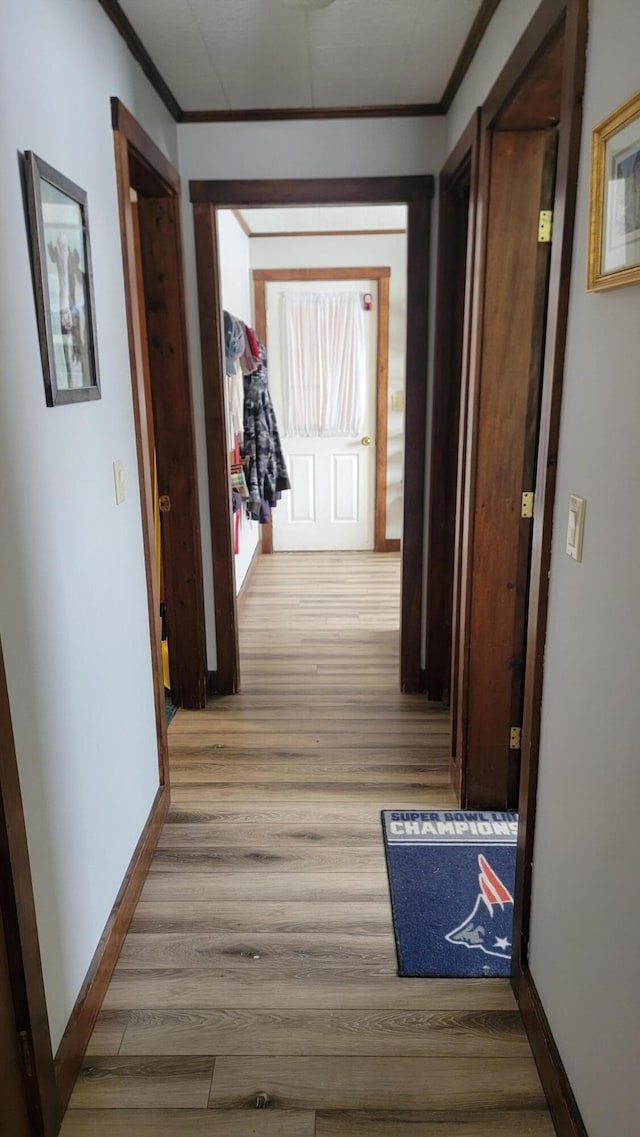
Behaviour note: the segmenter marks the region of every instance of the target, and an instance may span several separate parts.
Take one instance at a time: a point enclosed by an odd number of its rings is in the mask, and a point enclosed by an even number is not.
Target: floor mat
[[[499,812],[386,810],[381,813],[400,977],[492,977],[509,975],[511,962],[517,815]]]

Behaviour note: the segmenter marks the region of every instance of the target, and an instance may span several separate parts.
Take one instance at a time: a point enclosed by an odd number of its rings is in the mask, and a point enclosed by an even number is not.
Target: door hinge
[[[538,243],[549,243],[552,241],[553,221],[553,211],[549,210],[542,210],[539,214]]]
[[[34,1077],[29,1036],[26,1031],[20,1031],[18,1036],[20,1041],[21,1052],[23,1064],[26,1075],[30,1080]]]
[[[170,498],[168,494],[164,494],[159,496],[158,502],[159,508],[161,512],[169,512],[171,508],[171,503]]]
[[[534,516],[535,492],[525,492],[522,494],[521,509],[521,518],[531,518]]]
[[[521,749],[521,727],[511,727],[510,734],[510,750],[517,750]]]

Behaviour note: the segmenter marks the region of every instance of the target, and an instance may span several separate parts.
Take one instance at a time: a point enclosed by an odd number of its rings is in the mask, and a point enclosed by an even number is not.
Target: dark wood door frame
[[[464,488],[464,428],[460,439],[460,428],[465,426],[469,368],[470,313],[473,290],[473,260],[477,191],[480,114],[477,110],[441,171],[439,179],[438,250],[432,419],[426,616],[426,690],[429,700],[450,702],[452,714],[452,745],[455,738],[455,686],[457,638],[456,634],[459,574],[456,567],[460,551],[460,539],[457,525]]]
[[[267,344],[266,297],[266,285],[271,282],[286,281],[377,280],[378,290],[376,353],[376,411],[374,533],[374,552],[392,552],[400,545],[386,539],[388,398],[389,322],[389,297],[391,269],[387,266],[343,267],[330,268],[276,269],[253,270],[255,323],[258,336]]]
[[[514,106],[514,97],[562,26],[564,31],[554,215],[542,384],[527,624],[527,645],[522,729],[519,824],[515,897],[512,980],[559,1137],[586,1137],[586,1132],[528,967],[528,953],[542,696],[544,649],[548,607],[548,587],[561,405],[571,273],[588,24],[588,0],[543,0],[489,94],[481,112],[480,168],[477,199],[473,310],[473,326],[470,339],[472,356],[476,361],[481,348],[478,338],[482,307],[481,283],[486,253],[486,210],[491,132],[503,123],[513,130],[514,122],[503,117],[506,109]],[[467,462],[473,459],[474,433],[473,422],[464,446]],[[462,527],[471,523],[469,515],[462,519]]]
[[[423,689],[424,673],[421,664],[422,629],[425,456],[427,403],[429,226],[433,179],[430,175],[412,177],[234,181],[193,181],[189,184],[194,216],[209,479],[217,645],[217,690],[228,695],[239,688],[239,663],[234,561],[229,518],[229,464],[225,431],[223,342],[216,209],[224,208],[301,205],[376,204],[408,204],[408,260],[407,341],[401,619],[401,690],[414,693]]]
[[[203,576],[194,427],[182,245],[179,174],[118,99],[112,99],[112,108],[133,394],[152,656],[154,661],[154,689],[162,784],[166,779],[166,713],[162,677],[158,587],[155,574],[154,483],[153,459],[149,452],[149,438],[155,438],[158,490],[162,506],[162,557],[173,703],[195,709],[205,706],[207,686]],[[137,191],[137,220],[133,215],[130,187]],[[141,261],[143,289],[136,288],[136,270]],[[141,292],[146,310],[141,311]],[[139,233],[139,256],[135,251]]]
[[[44,988],[27,841],[2,649],[0,644],[0,923],[4,934],[13,1005],[13,1021],[9,1028],[15,1028],[17,1049],[23,1077],[20,1095],[26,1103],[31,1137],[56,1137],[60,1122],[60,1111]],[[0,1084],[4,1084],[5,1068],[0,1068]]]

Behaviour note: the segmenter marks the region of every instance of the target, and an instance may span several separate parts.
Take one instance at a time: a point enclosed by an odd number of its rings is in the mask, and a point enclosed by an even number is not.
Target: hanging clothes
[[[261,511],[265,522],[268,518],[261,503],[266,502],[271,507],[276,504],[282,491],[291,488],[280,440],[276,419],[268,387],[266,348],[258,339],[259,364],[255,371],[244,378],[244,439],[242,448],[249,491],[248,510],[253,517],[261,520]]]

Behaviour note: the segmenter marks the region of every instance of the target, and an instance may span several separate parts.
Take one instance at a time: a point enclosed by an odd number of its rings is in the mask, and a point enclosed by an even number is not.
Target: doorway
[[[195,709],[205,706],[207,685],[204,619],[204,596],[193,412],[183,269],[179,175],[118,99],[112,99],[112,110],[134,406],[158,741],[162,785],[167,775],[165,687],[169,682],[172,704]]]
[[[399,551],[400,542],[387,537],[387,493],[401,490],[388,485],[388,397],[390,362],[390,299],[391,267],[253,269],[257,333],[267,346],[272,381],[271,386],[276,413],[285,407],[283,343],[280,305],[286,294],[355,292],[364,309],[363,322],[366,360],[366,383],[363,416],[357,436],[334,439],[294,437],[288,440],[286,418],[280,415],[282,437],[292,476],[291,502],[275,516],[276,537],[268,540],[266,551],[373,549],[377,552]],[[292,468],[292,460],[300,466],[300,480]],[[402,242],[405,234],[393,234]],[[354,229],[347,239],[359,233]]]
[[[542,1062],[545,1058],[541,1023],[527,966],[538,753],[549,564],[580,137],[587,28],[586,0],[547,0],[542,4],[492,89],[476,121],[471,123],[454,157],[457,170],[470,161],[477,171],[476,191],[472,184],[465,294],[462,364],[448,365],[447,321],[439,318],[435,348],[443,363],[444,383],[458,384],[460,400],[454,571],[449,580],[453,606],[451,699],[455,732],[452,742],[452,777],[462,805],[471,808],[519,807],[519,820],[512,978]],[[493,413],[509,417],[513,372],[520,372],[518,426],[496,421]],[[525,187],[518,172],[527,166],[531,174]],[[498,547],[506,532],[511,532],[507,549]],[[522,197],[514,219],[510,212],[517,196]],[[452,426],[447,445],[457,446]],[[446,242],[446,209],[441,239]],[[511,273],[511,291],[503,288]],[[444,313],[456,303],[450,296]],[[552,219],[552,241],[546,225]]]
[[[209,490],[214,571],[217,650],[216,690],[226,695],[239,689],[237,617],[231,534],[229,523],[229,466],[225,439],[223,338],[221,319],[220,273],[216,210],[301,205],[407,204],[408,269],[406,405],[402,563],[400,689],[416,692],[422,689],[423,502],[425,475],[424,461],[426,430],[428,338],[427,325],[429,258],[429,214],[434,182],[430,176],[385,179],[329,179],[262,182],[191,182],[190,189],[194,212],[209,474]]]

